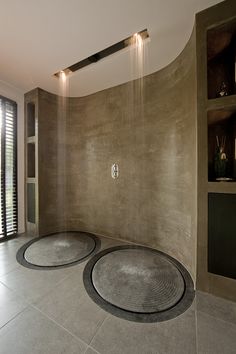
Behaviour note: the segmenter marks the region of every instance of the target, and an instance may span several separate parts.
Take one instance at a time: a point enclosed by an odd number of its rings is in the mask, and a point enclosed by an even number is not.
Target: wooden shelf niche
[[[35,104],[31,102],[29,103],[27,103],[27,137],[34,137],[35,135]]]
[[[232,178],[234,182],[227,182],[230,183],[234,183],[236,180],[236,110],[220,109],[222,110],[213,110],[208,112],[208,181],[216,181],[217,176],[215,170],[215,158],[217,147],[217,136],[220,143],[225,139],[225,147],[224,151],[226,155],[227,160],[227,164],[226,173],[225,177]]]
[[[219,97],[221,97],[220,93],[223,89],[221,88],[225,85],[224,89],[227,93],[228,96],[232,95],[236,93],[236,71],[235,67],[236,49],[236,22],[235,20],[222,25],[215,27],[207,31],[207,57],[208,65],[207,63],[208,81],[208,98],[213,99]]]
[[[33,143],[28,143],[27,152],[27,167],[28,165],[27,173],[27,177],[30,178],[35,178],[35,144]]]

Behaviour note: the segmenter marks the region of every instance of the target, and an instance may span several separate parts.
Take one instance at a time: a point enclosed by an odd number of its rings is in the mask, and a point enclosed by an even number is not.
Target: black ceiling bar
[[[102,59],[103,59],[125,48],[134,43],[132,40],[134,36],[131,36],[127,38],[102,50],[101,51],[94,54],[68,67],[60,72],[56,73],[55,76],[59,77],[61,72],[67,73],[72,72],[74,72],[93,63],[95,63]],[[147,29],[144,30],[137,33],[144,39],[148,38],[149,36]]]

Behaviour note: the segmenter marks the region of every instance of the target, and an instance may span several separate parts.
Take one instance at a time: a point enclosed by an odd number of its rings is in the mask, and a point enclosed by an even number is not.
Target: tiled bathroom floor
[[[195,300],[191,307],[183,314],[175,319],[160,323],[146,324],[136,323],[117,318],[107,313],[101,309],[89,298],[84,289],[82,278],[83,270],[86,262],[69,268],[45,271],[27,269],[17,263],[15,257],[17,249],[29,239],[25,235],[16,239],[0,244],[0,354],[69,354],[76,353],[97,354],[195,354],[236,354],[236,304],[204,293],[197,292]],[[102,237],[102,249],[123,243]]]

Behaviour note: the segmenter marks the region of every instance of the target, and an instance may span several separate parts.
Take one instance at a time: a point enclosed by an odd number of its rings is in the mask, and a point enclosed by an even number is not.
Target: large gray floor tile
[[[0,284],[0,327],[4,326],[5,324],[13,318],[24,309],[29,305],[19,296],[14,292],[10,290],[5,286],[1,283]]]
[[[13,270],[19,267],[19,265],[16,260],[16,253],[19,247],[20,247],[18,242],[14,239],[14,240],[7,241],[3,243],[0,243],[0,276],[1,276],[8,273]]]
[[[205,293],[197,291],[196,295],[197,303],[197,310],[226,321],[236,324],[236,303],[217,297],[210,294]]]
[[[88,347],[88,349],[87,349],[85,354],[101,354],[99,353],[91,348],[92,347]]]
[[[84,341],[89,344],[98,329],[108,314],[95,304],[88,296],[84,289],[82,278],[82,271],[80,271],[63,281],[38,302],[34,305],[39,309],[67,329],[72,333],[80,338]]]
[[[59,321],[63,321],[68,311],[74,311],[77,306],[74,302],[75,300],[77,301],[84,293],[81,270],[80,269],[77,273],[65,279],[49,292],[38,301],[35,303],[35,307],[39,308],[40,310],[44,312],[49,316]]]
[[[98,331],[91,343],[91,345],[94,349],[103,354],[129,354],[133,353],[138,354],[196,354],[196,346],[195,335],[196,331],[195,324],[195,313],[193,309],[190,309],[181,316],[170,321],[152,324],[144,324],[131,322],[120,319],[113,316],[109,316]]]
[[[19,268],[19,264],[18,264],[14,261],[9,260],[11,259],[6,260],[2,259],[0,261],[1,268],[0,266],[0,277],[9,273],[12,271],[17,270],[15,269]]]
[[[0,353],[5,354],[77,354],[84,353],[86,349],[86,345],[53,322],[44,316],[39,312],[31,308],[24,311],[7,325],[0,330]]]
[[[17,292],[22,296],[28,301],[32,303],[36,301],[45,294],[62,280],[71,274],[72,270],[71,271],[72,267],[70,268],[51,270],[35,270],[29,269],[22,266],[14,270],[7,274],[0,277],[0,282],[1,282],[11,289]]]
[[[13,239],[0,243],[0,276],[7,274],[13,270],[20,267],[20,266],[16,259],[16,254],[19,248],[28,241],[33,238],[26,235],[24,235]]]
[[[197,314],[197,335],[197,342],[198,354],[236,354],[236,325],[232,324],[233,323],[223,321],[214,317],[208,315],[199,311]]]

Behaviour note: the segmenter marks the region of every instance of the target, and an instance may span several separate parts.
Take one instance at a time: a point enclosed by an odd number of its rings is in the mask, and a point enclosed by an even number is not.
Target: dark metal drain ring
[[[61,232],[53,233],[41,236],[33,239],[29,241],[25,244],[17,251],[16,258],[17,260],[21,265],[31,269],[44,270],[48,270],[66,268],[83,262],[100,250],[101,242],[99,238],[93,234],[85,232],[77,231],[64,231],[66,232]],[[37,242],[46,238],[49,238],[53,236],[58,236],[61,234],[67,234],[71,235],[72,233],[77,234],[78,232],[78,239],[80,234],[84,237],[88,237],[90,241],[90,243],[92,239],[92,244],[91,248],[88,253],[83,255],[82,257],[75,260],[71,262],[66,262],[64,265],[63,263],[58,265],[39,265],[32,263],[25,258],[25,254],[28,248],[33,244]]]
[[[108,312],[118,317],[126,319],[131,321],[152,323],[153,322],[160,322],[174,318],[186,311],[192,303],[195,295],[193,282],[191,277],[187,270],[176,260],[162,252],[149,248],[140,246],[130,245],[126,246],[120,246],[109,248],[100,252],[94,256],[90,260],[86,265],[84,270],[83,277],[84,285],[87,292],[94,302],[98,304],[102,308]],[[173,265],[178,271],[180,273],[183,280],[183,292],[174,304],[168,308],[164,310],[153,312],[141,312],[143,313],[128,310],[113,304],[106,299],[105,299],[100,295],[93,282],[93,275],[97,265],[102,258],[110,253],[117,251],[122,250],[133,250],[138,250],[147,251],[164,259]]]

